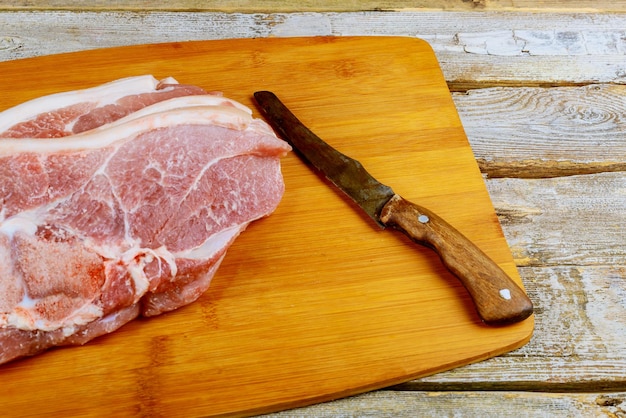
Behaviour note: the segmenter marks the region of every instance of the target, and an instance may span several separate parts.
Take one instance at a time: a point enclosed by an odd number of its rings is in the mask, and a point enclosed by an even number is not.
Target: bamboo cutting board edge
[[[105,414],[105,394],[119,401],[119,412],[131,410],[135,415],[164,413],[174,416],[263,413],[356,394],[485,359],[518,348],[532,338],[533,318],[509,327],[490,328],[479,322],[462,287],[442,268],[436,256],[392,232],[377,230],[292,154],[282,160],[287,188],[283,202],[271,217],[253,223],[232,246],[209,291],[198,302],[160,318],[134,321],[115,333],[78,348],[60,349],[1,367],[0,374],[13,382],[3,400],[23,411],[52,406],[55,390],[67,390],[66,399],[79,397],[94,406],[96,414]],[[54,91],[88,87],[120,76],[152,73],[160,77],[170,76],[211,89],[222,86],[226,94],[254,108],[251,98],[253,90],[272,89],[319,135],[361,161],[373,174],[400,193],[438,211],[476,242],[521,284],[489,197],[432,49],[425,42],[413,38],[356,37],[350,38],[287,38],[189,42],[114,48],[0,63],[0,68],[17,81],[0,95],[9,106]],[[122,382],[120,389],[107,386],[99,395],[71,386],[75,376],[83,381],[86,390],[111,379]],[[40,401],[19,394],[19,383],[42,386]],[[311,260],[310,265],[291,263],[289,251]],[[63,402],[55,411],[84,411],[78,406]],[[346,278],[337,282],[337,271],[343,272]],[[386,152],[372,153],[373,147],[383,148]],[[260,243],[277,243],[264,250]],[[381,255],[393,268],[379,262]],[[92,362],[105,362],[97,367],[89,367]],[[138,348],[127,353],[128,344]]]

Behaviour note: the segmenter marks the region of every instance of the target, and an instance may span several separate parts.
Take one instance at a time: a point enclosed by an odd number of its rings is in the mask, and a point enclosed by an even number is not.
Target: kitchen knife
[[[373,178],[359,162],[341,153],[318,137],[298,120],[288,108],[270,91],[258,91],[254,96],[260,108],[272,126],[300,155],[353,200],[382,227],[391,227],[404,233],[413,241],[434,249],[447,269],[457,277],[468,291],[482,320],[488,325],[499,325],[522,321],[533,313],[533,304],[524,292],[503,270],[472,242],[444,220],[430,210],[408,201],[394,193],[392,189]]]

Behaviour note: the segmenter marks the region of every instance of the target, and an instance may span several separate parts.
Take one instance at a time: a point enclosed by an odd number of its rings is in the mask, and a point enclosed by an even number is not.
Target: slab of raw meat
[[[0,363],[22,356],[35,354],[52,346],[84,343],[99,335],[110,332],[139,315],[152,316],[180,307],[197,299],[207,288],[229,246],[250,222],[273,212],[282,198],[284,187],[279,161],[290,149],[263,121],[252,118],[249,108],[233,103],[208,104],[198,97],[167,100],[131,114],[117,121],[83,133],[54,139],[0,139]]]
[[[83,132],[116,120],[152,104],[177,97],[211,94],[220,101],[220,93],[215,92],[209,93],[197,86],[180,84],[171,77],[159,81],[151,75],[121,79],[95,87],[82,90],[59,93],[41,97],[31,100],[0,113],[0,137],[9,138],[55,138]],[[230,100],[221,98],[222,102],[236,105]]]

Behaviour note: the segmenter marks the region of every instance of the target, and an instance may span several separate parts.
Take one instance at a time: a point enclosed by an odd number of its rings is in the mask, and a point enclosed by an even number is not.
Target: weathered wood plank
[[[623,391],[626,387],[626,359],[622,356],[626,349],[626,313],[624,277],[626,266],[611,267],[581,267],[521,268],[520,271],[530,297],[536,305],[536,326],[534,335],[530,343],[518,350],[503,356],[410,382],[395,388],[406,390],[458,390],[572,392],[595,390]]]
[[[497,179],[487,181],[488,188],[504,229],[510,247],[519,266],[574,266],[623,265],[626,259],[626,177],[622,172],[537,180]]]
[[[115,10],[136,11],[147,10],[170,11],[187,11],[236,12],[252,13],[257,12],[280,12],[331,11],[336,12],[378,10],[395,10],[423,8],[431,8],[451,10],[469,10],[484,9],[485,1],[473,2],[465,2],[461,0],[416,0],[409,2],[401,0],[392,1],[358,0],[348,1],[316,0],[303,0],[296,2],[281,0],[222,0],[218,1],[184,0],[176,0],[147,5],[145,1],[137,0],[119,0],[113,3],[105,0],[98,0],[87,3],[80,0],[59,0],[9,1],[0,1],[0,9],[15,10],[90,10],[108,11]]]
[[[626,14],[598,14],[445,12],[428,11],[414,12],[306,13],[275,14],[140,12],[88,12],[53,11],[49,12],[0,12],[0,61],[70,51],[131,44],[208,39],[279,36],[358,35],[384,35],[420,37],[430,42],[437,55],[452,90],[501,85],[512,86],[578,85],[592,83],[626,83],[625,38]]]
[[[462,90],[493,85],[513,85],[540,86],[569,84],[578,85],[596,82],[622,83],[626,74],[623,57],[622,36],[625,16],[616,14],[598,15],[547,13],[467,13],[423,12],[419,13],[396,13],[391,16],[373,13],[343,14],[337,18],[331,15],[333,32],[344,36],[361,34],[382,35],[415,36],[427,40],[435,51],[452,90]]]
[[[268,418],[345,417],[385,417],[412,418],[416,416],[427,417],[446,417],[459,416],[469,418],[532,417],[554,418],[571,417],[622,417],[626,415],[626,393],[605,394],[601,393],[571,394],[551,394],[508,392],[476,392],[472,391],[454,392],[420,392],[379,391],[337,401],[264,416]]]
[[[589,85],[584,87],[542,88],[493,88],[470,90],[466,94],[454,93],[453,97],[474,152],[484,173],[491,177],[515,177],[536,178],[615,171],[626,171],[626,128],[623,123],[626,106],[626,85]]]
[[[356,0],[339,2],[332,0],[306,0],[295,2],[284,0],[213,0],[209,1],[191,0],[175,0],[152,5],[140,0],[119,0],[112,2],[97,0],[86,3],[81,0],[25,0],[15,1],[1,0],[0,9],[19,10],[57,10],[61,9],[74,10],[181,10],[243,12],[258,12],[341,11],[396,10],[412,10],[421,9],[497,11],[507,10],[524,11],[555,11],[553,10],[584,12],[613,12],[626,11],[626,2],[622,0],[611,1],[607,0],[551,0],[539,2],[531,0],[471,0],[389,0],[385,1],[365,0]]]

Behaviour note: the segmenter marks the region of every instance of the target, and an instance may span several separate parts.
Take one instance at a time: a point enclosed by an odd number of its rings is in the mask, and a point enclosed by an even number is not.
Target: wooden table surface
[[[0,61],[112,46],[159,42],[235,38],[334,35],[396,35],[422,38],[431,44],[439,60],[525,286],[536,307],[535,332],[529,344],[509,354],[397,386],[345,399],[271,415],[276,417],[337,416],[462,416],[466,417],[535,416],[626,417],[626,176],[626,1],[566,1],[453,0],[316,2],[258,1],[218,1],[178,0],[147,8],[142,0],[119,0],[112,5],[104,1],[18,1],[0,0]]]

